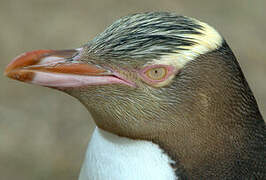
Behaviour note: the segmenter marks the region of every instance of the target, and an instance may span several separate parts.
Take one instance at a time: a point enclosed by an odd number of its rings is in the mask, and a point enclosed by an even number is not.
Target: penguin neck
[[[266,154],[265,150],[266,138],[266,131],[265,124],[262,118],[256,115],[248,114],[254,117],[250,119],[243,116],[243,119],[236,117],[235,121],[228,121],[224,123],[220,120],[216,119],[216,124],[212,124],[206,120],[204,124],[199,125],[198,123],[191,125],[188,129],[187,127],[181,128],[162,134],[161,133],[159,138],[152,141],[159,145],[176,163],[174,167],[178,170],[176,173],[181,180],[182,177],[192,179],[239,179],[251,178],[266,177],[266,171],[265,160]],[[199,119],[189,120],[198,122]]]
[[[189,179],[239,179],[262,177],[266,177],[265,159],[266,155],[265,147],[266,141],[266,132],[265,123],[259,111],[257,103],[234,56],[231,51],[220,50],[200,57],[194,62],[194,66],[187,66],[186,72],[190,72],[191,80],[187,80],[188,85],[182,84],[186,87],[189,87],[189,93],[182,94],[182,113],[172,114],[164,119],[171,117],[172,121],[176,121],[176,126],[169,126],[168,131],[161,134],[152,141],[159,145],[176,162],[176,166],[181,177],[189,177]],[[226,57],[220,57],[221,53]],[[221,75],[215,75],[219,71]]]

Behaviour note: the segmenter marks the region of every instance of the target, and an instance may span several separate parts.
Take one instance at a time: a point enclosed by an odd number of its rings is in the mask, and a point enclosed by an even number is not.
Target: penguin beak
[[[15,58],[11,63],[7,65],[4,74],[10,78],[24,82],[49,87],[60,89],[82,87],[93,85],[123,84],[133,86],[134,84],[121,77],[116,73],[109,68],[87,63],[80,60],[80,55],[82,48],[78,49],[66,50],[38,50],[25,53]]]

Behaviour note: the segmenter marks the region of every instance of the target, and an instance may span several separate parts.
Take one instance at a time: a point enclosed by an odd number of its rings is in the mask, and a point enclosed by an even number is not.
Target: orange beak
[[[70,88],[87,86],[92,85],[112,84],[116,83],[125,84],[132,86],[130,83],[115,75],[117,73],[112,73],[110,69],[103,68],[99,66],[90,64],[80,61],[80,55],[83,49],[75,49],[71,50],[38,50],[25,53],[19,56],[12,61],[6,68],[4,74],[10,78],[21,81],[34,84],[61,89],[66,88]]]

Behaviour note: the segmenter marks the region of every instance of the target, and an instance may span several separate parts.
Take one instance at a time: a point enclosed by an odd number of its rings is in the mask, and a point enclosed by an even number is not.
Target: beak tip
[[[33,51],[25,53],[22,54],[13,59],[6,67],[4,71],[4,76],[8,77],[12,79],[23,81],[20,77],[21,77],[22,73],[18,70],[21,70],[21,68],[31,65],[37,64],[39,62],[40,58],[44,57],[46,54],[52,52],[52,50],[35,50],[37,51]],[[24,78],[24,75],[23,76]]]
[[[36,50],[24,53],[14,58],[5,68],[3,74],[5,76],[12,79],[24,82],[31,82],[34,78],[37,70],[35,71],[28,67],[30,67],[36,65],[44,66],[43,67],[44,70],[50,70],[50,67],[45,68],[45,63],[49,63],[52,62],[56,63],[65,59],[69,57],[71,57],[78,51],[76,50],[58,50],[43,49],[39,50]]]
[[[16,59],[12,61],[5,67],[4,72],[3,74],[5,74],[3,75],[9,78],[14,79],[14,73],[13,72],[15,71],[16,67],[15,63],[16,65]]]
[[[9,70],[7,67],[6,70],[4,72],[4,76],[8,77],[8,78],[24,82],[28,82],[32,81],[32,80],[34,76],[34,72],[19,70],[11,70],[13,69]]]
[[[11,78],[10,75],[10,73],[12,70],[10,66],[10,64],[8,64],[4,70],[4,71],[3,75],[7,77]]]
[[[3,75],[11,79],[12,79],[25,82],[26,81],[27,81],[33,77],[31,72],[29,72],[22,70],[23,66],[21,68],[20,63],[21,65],[21,59],[18,59],[16,57],[13,61],[8,64],[4,70],[4,71]]]

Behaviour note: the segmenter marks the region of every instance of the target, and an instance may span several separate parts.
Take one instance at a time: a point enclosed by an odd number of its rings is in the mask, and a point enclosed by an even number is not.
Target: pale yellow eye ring
[[[150,69],[149,70],[145,72],[146,76],[151,79],[154,80],[161,80],[165,78],[167,74],[167,69],[164,67],[158,67]]]

